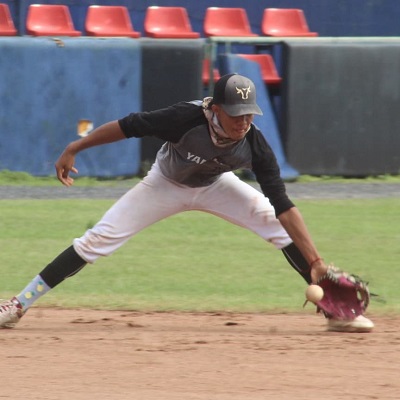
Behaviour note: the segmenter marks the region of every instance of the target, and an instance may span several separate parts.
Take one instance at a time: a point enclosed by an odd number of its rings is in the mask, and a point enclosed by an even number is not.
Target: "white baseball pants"
[[[107,256],[111,254],[141,230],[165,218],[184,211],[195,210],[211,213],[232,223],[248,229],[274,245],[278,250],[289,245],[292,241],[275,216],[275,211],[267,198],[256,189],[241,180],[232,172],[224,173],[216,182],[209,186],[196,188],[192,188],[178,184],[166,178],[155,163],[145,178],[126,193],[109,209],[98,223],[91,229],[87,230],[83,236],[75,239],[73,243],[75,251],[88,263],[92,263],[101,256]]]

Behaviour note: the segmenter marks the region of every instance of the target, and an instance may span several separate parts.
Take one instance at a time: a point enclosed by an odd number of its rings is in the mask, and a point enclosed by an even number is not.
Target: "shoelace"
[[[0,313],[4,313],[11,312],[14,306],[16,310],[21,310],[21,307],[18,307],[18,304],[17,304],[10,300],[10,301],[1,300],[0,298]]]
[[[4,303],[0,304],[0,312],[6,312],[10,311],[13,306],[15,306],[15,304],[11,302],[6,302],[8,303]]]

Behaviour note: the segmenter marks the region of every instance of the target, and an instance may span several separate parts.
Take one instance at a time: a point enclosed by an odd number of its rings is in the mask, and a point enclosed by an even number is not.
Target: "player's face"
[[[254,118],[254,114],[248,114],[234,117],[229,115],[219,106],[213,104],[213,109],[216,114],[219,121],[225,133],[228,135],[230,139],[237,141],[243,139],[250,128],[250,126]]]

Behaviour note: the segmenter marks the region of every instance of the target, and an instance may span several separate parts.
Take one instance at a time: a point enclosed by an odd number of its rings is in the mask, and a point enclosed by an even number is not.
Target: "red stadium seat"
[[[158,38],[200,38],[200,33],[193,31],[186,8],[182,7],[165,7],[151,6],[147,8],[144,23],[144,32],[147,37]]]
[[[279,75],[276,68],[274,61],[271,55],[267,54],[239,54],[237,55],[244,58],[258,63],[260,67],[262,78],[267,85],[279,85],[283,79]]]
[[[3,3],[0,3],[0,36],[15,36],[17,35],[17,31],[16,29],[13,21],[11,15],[8,5]]]
[[[217,36],[221,36],[240,37],[242,36],[249,37],[259,36],[252,32],[249,22],[246,10],[243,8],[234,8],[212,7],[208,7],[206,11],[203,24],[204,33],[206,37]]]
[[[82,33],[74,28],[72,18],[68,7],[64,5],[31,4],[28,9],[26,25],[27,34],[34,36],[81,36]]]
[[[107,6],[93,5],[88,7],[85,23],[85,29],[88,36],[115,37],[125,37],[138,38],[141,36],[140,32],[134,31],[128,10],[125,6]]]
[[[315,37],[319,34],[315,32],[310,32],[304,13],[301,9],[292,9],[268,8],[264,10],[261,25],[262,34],[266,36],[285,37]]]
[[[210,77],[210,60],[207,58],[203,60],[202,80],[204,86],[208,86],[209,85]],[[214,82],[220,79],[220,74],[218,68],[213,68],[213,78]]]

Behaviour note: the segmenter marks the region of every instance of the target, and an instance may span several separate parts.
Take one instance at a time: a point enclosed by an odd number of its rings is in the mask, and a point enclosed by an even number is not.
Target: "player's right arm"
[[[118,141],[126,138],[120,127],[118,121],[111,121],[93,130],[89,135],[72,142],[68,144],[56,162],[55,165],[57,177],[60,181],[60,182],[66,186],[71,186],[74,180],[70,175],[71,172],[78,173],[78,170],[74,167],[75,161],[75,156],[80,152],[86,149],[97,146]]]

